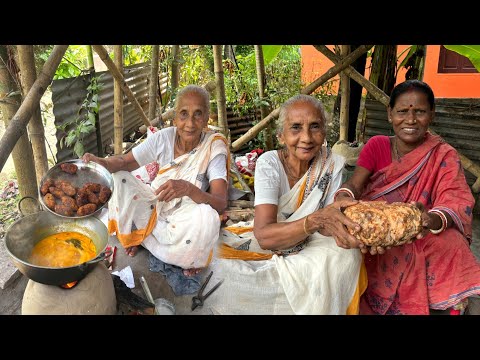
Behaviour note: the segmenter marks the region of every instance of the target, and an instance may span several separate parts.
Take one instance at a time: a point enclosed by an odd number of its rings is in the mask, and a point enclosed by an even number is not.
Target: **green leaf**
[[[78,141],[75,143],[74,150],[75,154],[80,158],[84,153],[84,147],[82,143]]]
[[[480,72],[480,45],[444,45],[444,47],[468,58],[479,72]]]
[[[267,66],[270,62],[274,60],[274,59],[282,49],[283,45],[262,45],[263,54],[264,58],[264,65]]]

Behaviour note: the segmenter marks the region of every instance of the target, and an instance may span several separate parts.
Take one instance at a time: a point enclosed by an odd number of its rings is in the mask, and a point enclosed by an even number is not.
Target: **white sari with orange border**
[[[224,228],[221,234],[224,245],[219,248],[211,266],[218,278],[224,278],[223,284],[208,300],[214,313],[225,314],[358,314],[360,295],[366,287],[366,279],[361,252],[357,249],[346,250],[337,246],[334,238],[321,235],[317,232],[310,236],[303,247],[296,249],[288,256],[278,255],[269,251],[261,250],[253,234],[253,222],[242,222],[235,226]],[[297,183],[294,187],[280,198],[277,217],[279,221],[294,221],[302,218],[316,210],[333,202],[333,193],[340,187],[344,158],[335,154],[328,154],[328,150],[324,147],[322,153],[316,158],[308,172]],[[283,214],[291,214],[287,220]]]
[[[205,267],[210,261],[213,248],[219,236],[220,221],[218,212],[207,204],[198,204],[186,196],[166,202],[157,201],[154,190],[170,179],[182,179],[190,182],[200,188],[202,180],[205,177],[209,161],[219,154],[225,154],[227,161],[227,170],[229,166],[229,157],[225,136],[206,130],[202,139],[199,144],[194,150],[179,157],[170,163],[160,168],[157,176],[150,186],[144,183],[127,171],[120,171],[113,174],[114,184],[114,192],[109,203],[109,230],[110,234],[115,232],[119,240],[124,247],[141,245],[148,249],[154,256],[166,263],[185,268],[198,268]]]

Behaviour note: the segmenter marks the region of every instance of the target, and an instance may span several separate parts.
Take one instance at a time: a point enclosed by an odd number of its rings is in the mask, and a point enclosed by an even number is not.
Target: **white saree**
[[[210,297],[209,302],[213,313],[226,314],[345,314],[356,292],[362,261],[362,253],[357,249],[346,250],[337,246],[333,238],[321,235],[317,232],[310,236],[304,247],[299,252],[286,256],[273,255],[271,259],[251,261],[232,259],[215,258],[211,266],[216,278],[224,280],[224,284]],[[278,221],[295,221],[332,202],[334,192],[340,187],[344,158],[335,154],[328,155],[325,147],[321,154],[301,180],[289,191],[281,196],[278,207]],[[249,251],[271,253],[270,251],[260,250],[252,230],[238,235],[225,229],[221,233],[223,242],[235,248],[245,250],[245,246],[249,243]],[[237,227],[250,227],[253,223],[239,223]],[[303,202],[297,206],[303,191]]]
[[[228,158],[225,136],[210,131],[205,133],[199,145],[192,151],[179,157],[170,163],[160,168],[157,176],[150,186],[145,184],[127,171],[121,171],[113,174],[115,190],[109,204],[109,229],[110,233],[116,232],[117,237],[124,247],[142,245],[146,248],[156,257],[166,263],[185,268],[201,268],[207,265],[213,248],[219,236],[220,223],[219,214],[209,204],[197,204],[188,197],[177,198],[167,202],[157,201],[153,191],[170,179],[182,179],[190,182],[201,188],[202,181],[206,174],[209,161],[219,154],[224,154]]]

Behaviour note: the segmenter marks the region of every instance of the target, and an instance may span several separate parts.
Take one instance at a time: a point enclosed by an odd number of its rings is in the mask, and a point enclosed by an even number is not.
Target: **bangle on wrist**
[[[334,195],[334,201],[335,201],[338,195],[342,192],[347,193],[349,194],[351,198],[355,199],[355,195],[354,195],[353,191],[345,187],[342,187],[337,190]]]
[[[304,233],[308,236],[312,235],[312,233],[309,233],[307,230],[307,224],[308,214],[304,219],[303,223],[303,227]]]
[[[433,229],[429,229],[432,234],[438,234],[446,230],[448,224],[446,216],[442,211],[434,209],[430,210],[429,209],[428,213],[432,213],[436,214],[440,217],[442,224],[440,228],[435,230]]]

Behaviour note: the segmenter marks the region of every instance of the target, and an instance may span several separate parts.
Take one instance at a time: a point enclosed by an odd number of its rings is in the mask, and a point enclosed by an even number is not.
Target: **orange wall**
[[[427,51],[425,71],[423,80],[431,86],[436,97],[441,98],[480,98],[480,73],[446,74],[437,72],[438,68],[438,62],[440,49],[440,45],[427,45]],[[306,85],[325,73],[330,68],[335,65],[331,61],[318,51],[312,45],[301,45],[302,65],[302,79]],[[397,77],[397,83],[404,81],[406,70],[402,67]],[[371,58],[369,57],[366,64],[365,77],[368,79],[370,72]],[[333,78],[334,83],[333,90],[336,94],[338,90],[339,77],[338,75]],[[400,54],[410,45],[398,45],[398,54]],[[328,45],[329,49],[333,49],[333,45]],[[364,88],[363,93],[367,93]]]

